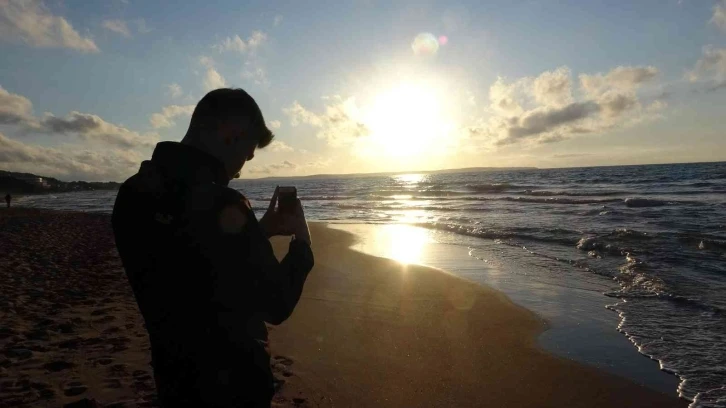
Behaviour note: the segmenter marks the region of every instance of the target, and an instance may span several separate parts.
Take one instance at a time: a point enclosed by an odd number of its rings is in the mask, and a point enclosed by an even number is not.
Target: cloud
[[[599,73],[593,75],[583,74],[579,76],[581,86],[584,92],[592,97],[596,97],[600,96],[609,90],[632,91],[636,89],[646,82],[654,78],[658,73],[658,68],[651,66],[643,67],[619,66],[604,75]]]
[[[216,70],[214,61],[212,58],[205,56],[201,56],[199,59],[200,64],[202,64],[207,69],[204,75],[203,81],[203,85],[206,91],[210,91],[215,89],[222,88],[226,87],[226,81],[222,75]]]
[[[693,82],[704,80],[716,82],[720,82],[726,79],[726,48],[717,48],[711,45],[706,45],[702,51],[702,58],[697,61],[693,69],[686,74],[687,78]]]
[[[73,111],[67,117],[63,118],[47,113],[41,118],[36,118],[33,114],[32,102],[26,97],[10,93],[0,86],[0,124],[14,125],[24,132],[58,134],[66,135],[73,134],[87,141],[100,143],[111,146],[127,149],[152,147],[158,139],[158,135],[154,134],[143,135],[120,126],[115,125],[105,121],[97,115]]]
[[[282,23],[283,19],[283,16],[281,15],[276,15],[273,20],[273,24],[276,28],[278,26]]]
[[[32,107],[31,101],[25,97],[20,95],[10,93],[1,86],[0,87],[0,125],[5,124],[15,124],[28,123],[33,120]]]
[[[717,3],[713,8],[713,13],[712,17],[709,22],[709,23],[714,25],[725,32],[726,32],[726,0],[722,0]]]
[[[69,180],[108,181],[120,181],[134,173],[143,157],[136,152],[124,150],[111,150],[104,152],[74,149],[59,149],[27,144],[7,137],[0,132],[0,167],[12,171],[26,172]]]
[[[156,129],[170,127],[175,125],[174,119],[181,116],[191,117],[196,105],[170,105],[162,108],[162,112],[152,114],[150,117],[151,126]]]
[[[262,67],[256,67],[256,68],[243,71],[241,75],[243,79],[250,80],[257,84],[262,85],[269,84],[266,72]]]
[[[523,89],[525,89],[529,80],[527,77],[511,84],[507,84],[504,78],[500,77],[490,87],[489,94],[490,104],[491,108],[496,112],[506,115],[511,114],[517,114],[522,112],[523,108],[518,101]]]
[[[273,129],[279,129],[281,126],[281,121],[277,120],[272,120],[267,123],[268,128]]]
[[[353,97],[343,100],[341,97],[337,96],[333,98],[334,105],[326,105],[324,113],[317,114],[305,108],[299,102],[295,101],[290,107],[283,109],[284,113],[289,116],[291,126],[297,126],[301,124],[306,124],[320,129],[316,135],[318,138],[325,139],[331,146],[338,146],[353,142],[357,139],[369,134],[369,128],[358,119],[360,115],[359,110]]]
[[[142,18],[138,19],[134,20],[134,22],[137,28],[137,32],[141,34],[145,34],[149,33],[154,30],[148,26],[146,20]]]
[[[575,102],[560,108],[545,108],[537,109],[527,112],[522,116],[513,118],[506,122],[506,137],[497,142],[499,144],[509,144],[530,136],[551,133],[554,129],[577,122],[599,111],[599,106],[592,102]]]
[[[69,115],[64,118],[54,116],[51,114],[46,114],[39,122],[43,132],[59,134],[74,134],[86,141],[94,142],[125,149],[129,149],[149,147],[153,147],[158,140],[158,136],[154,134],[143,136],[138,133],[125,128],[107,122],[96,115],[73,111]]]
[[[465,129],[470,139],[494,146],[508,145],[521,142],[540,143],[554,143],[578,135],[598,132],[618,126],[626,126],[652,115],[665,108],[665,103],[651,104],[644,109],[638,98],[637,90],[659,72],[655,67],[632,67],[620,66],[605,74],[579,75],[584,98],[577,100],[573,97],[571,73],[567,66],[545,72],[534,78],[528,76],[509,83],[500,77],[490,88],[490,109],[493,114],[487,121],[482,119]]]
[[[261,31],[254,31],[247,40],[246,43],[238,34],[233,37],[228,37],[219,44],[212,45],[212,47],[221,53],[227,51],[233,51],[242,53],[251,52],[255,50],[263,44],[267,39],[267,34]]]
[[[113,20],[103,20],[102,26],[107,29],[128,38],[132,36],[125,21],[118,19]]]
[[[226,82],[224,78],[216,69],[212,68],[208,68],[205,74],[203,82],[205,89],[209,91],[220,88],[226,87]]]
[[[81,36],[65,18],[51,14],[50,10],[39,0],[5,0],[0,2],[0,38],[12,41],[19,41],[35,47],[46,48],[67,48],[82,52],[99,52],[99,48],[91,38]]]
[[[166,86],[167,88],[167,93],[171,98],[175,99],[180,97],[183,95],[183,91],[181,86],[177,83],[173,83]]]
[[[245,171],[252,174],[270,174],[277,171],[282,170],[292,170],[297,168],[299,166],[289,161],[286,160],[280,163],[258,166],[251,166]]]
[[[573,99],[570,79],[571,75],[569,68],[565,67],[561,67],[553,71],[544,72],[533,81],[533,94],[536,101],[544,105],[563,106],[572,103]]]
[[[279,140],[273,140],[272,142],[267,148],[274,152],[291,152],[295,150],[290,146],[284,142]]]
[[[572,158],[589,157],[594,156],[594,154],[590,153],[571,153],[569,154],[555,154],[551,156],[552,158],[557,159],[568,159]]]

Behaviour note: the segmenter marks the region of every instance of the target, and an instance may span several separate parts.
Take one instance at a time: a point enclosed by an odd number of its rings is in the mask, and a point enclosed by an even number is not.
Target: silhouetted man
[[[118,250],[150,336],[155,379],[161,403],[169,407],[269,407],[274,393],[265,322],[277,325],[290,316],[300,297],[305,279],[313,264],[309,230],[299,200],[292,214],[276,211],[277,189],[266,213],[258,222],[246,198],[227,186],[230,179],[238,176],[245,162],[252,159],[256,148],[268,146],[273,137],[255,100],[241,89],[218,89],[207,94],[196,106],[187,133],[181,142],[162,142],[157,144],[150,161],[142,162],[139,172],[122,184],[114,206],[113,225]],[[287,254],[281,262],[276,259],[268,238],[275,235],[294,235]]]
[[[12,198],[10,194],[6,194],[5,199],[7,207],[8,208],[10,208],[11,204],[11,202]]]

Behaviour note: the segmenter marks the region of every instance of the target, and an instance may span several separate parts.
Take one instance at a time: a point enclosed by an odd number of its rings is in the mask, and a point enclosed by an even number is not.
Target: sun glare
[[[447,135],[454,127],[451,120],[445,115],[442,97],[435,89],[416,84],[399,84],[376,95],[372,102],[371,108],[368,113],[366,123],[370,130],[371,140],[377,151],[382,151],[389,156],[403,158],[432,153],[444,142]]]
[[[426,230],[406,225],[397,225],[386,225],[376,229],[375,239],[368,243],[367,252],[379,254],[385,257],[393,259],[403,263],[421,263],[424,246],[431,240]]]

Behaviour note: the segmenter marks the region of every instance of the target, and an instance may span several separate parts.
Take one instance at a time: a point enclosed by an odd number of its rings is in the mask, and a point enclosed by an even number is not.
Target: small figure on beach
[[[8,193],[7,195],[6,193],[5,199],[7,207],[8,208],[10,208],[12,199],[12,196]]]
[[[282,211],[278,205],[278,188],[274,193],[264,216],[258,221],[247,198],[227,185],[230,180],[237,177],[245,163],[253,158],[256,148],[268,147],[273,137],[255,100],[243,90],[226,88],[211,91],[199,101],[193,113],[188,131],[181,142],[162,142],[157,144],[151,159],[142,163],[139,172],[127,180],[120,189],[114,207],[112,221],[117,247],[150,336],[154,377],[162,406],[269,407],[274,393],[266,324],[278,325],[290,316],[299,300],[307,276],[314,264],[310,234],[300,200],[295,196],[292,208]],[[292,236],[286,257],[279,262],[268,238],[277,235]]]

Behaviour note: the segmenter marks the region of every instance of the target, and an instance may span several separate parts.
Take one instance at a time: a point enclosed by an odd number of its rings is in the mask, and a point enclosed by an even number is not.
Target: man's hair
[[[260,109],[256,102],[247,92],[242,89],[221,88],[209,92],[199,101],[192,115],[189,127],[190,131],[197,131],[203,127],[214,126],[218,126],[225,120],[234,117],[248,117],[251,128],[256,128],[260,130],[262,135],[257,142],[258,148],[263,148],[270,144],[274,137],[274,135],[267,127]]]

